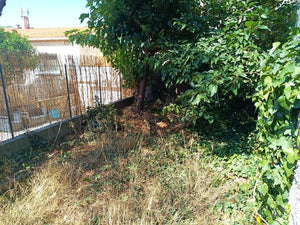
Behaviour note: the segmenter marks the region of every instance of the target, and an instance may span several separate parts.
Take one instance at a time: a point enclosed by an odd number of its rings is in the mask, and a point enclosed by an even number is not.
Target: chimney
[[[22,28],[24,29],[28,29],[30,28],[29,19],[29,13],[28,8],[26,11],[22,9],[21,10],[21,18],[22,22],[21,25],[22,23]]]

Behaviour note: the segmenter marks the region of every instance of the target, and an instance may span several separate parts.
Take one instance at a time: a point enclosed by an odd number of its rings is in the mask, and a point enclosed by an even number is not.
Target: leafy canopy
[[[136,0],[116,0],[112,1],[108,0],[99,1],[95,0],[88,0],[86,5],[90,8],[90,12],[80,16],[81,20],[87,20],[89,29],[85,31],[81,32],[72,31],[68,33],[71,40],[81,44],[92,46],[100,49],[104,54],[123,75],[127,84],[132,86],[137,84],[143,78],[143,67],[146,63],[150,63],[150,71],[153,63],[153,55],[164,48],[164,41],[177,38],[177,33],[172,28],[172,22],[174,18],[178,18],[183,12],[187,12],[193,10],[194,1],[167,0],[154,0],[150,1]]]
[[[293,3],[287,4],[281,1],[259,1],[251,0],[241,1],[231,0],[219,1],[211,0],[200,4],[194,14],[187,13],[183,13],[180,18],[176,19],[173,24],[173,28],[183,33],[189,34],[186,39],[165,42],[166,50],[157,55],[156,68],[162,71],[164,80],[168,86],[183,84],[189,84],[190,88],[179,97],[179,105],[186,118],[195,122],[199,118],[204,117],[212,122],[215,116],[215,112],[210,110],[216,107],[226,107],[233,99],[237,98],[245,100],[251,98],[255,90],[259,77],[260,62],[262,59],[262,53],[266,51],[273,41],[287,40],[290,28],[295,22],[296,9]],[[282,19],[286,22],[283,26]]]
[[[7,83],[10,83],[14,77],[21,77],[22,73],[23,73],[24,69],[33,68],[35,67],[37,61],[37,57],[35,54],[35,50],[26,37],[21,37],[16,31],[6,32],[0,28],[0,63],[2,66],[3,72]]]

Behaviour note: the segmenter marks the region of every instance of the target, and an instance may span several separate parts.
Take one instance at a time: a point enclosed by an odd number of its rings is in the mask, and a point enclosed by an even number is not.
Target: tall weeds
[[[217,201],[224,201],[224,195],[230,187],[224,181],[222,173],[212,168],[207,157],[202,157],[203,151],[200,146],[192,144],[186,144],[183,135],[170,135],[166,138],[162,137],[146,137],[139,133],[128,133],[108,128],[103,132],[95,133],[87,132],[81,137],[79,146],[75,146],[65,154],[58,154],[38,169],[30,179],[11,190],[0,196],[0,225],[31,224],[109,224],[113,225],[122,224],[213,224],[221,223],[213,209]]]

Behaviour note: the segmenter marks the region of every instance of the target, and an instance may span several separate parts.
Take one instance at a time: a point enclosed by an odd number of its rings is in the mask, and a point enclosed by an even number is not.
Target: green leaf
[[[258,25],[258,28],[263,30],[267,30],[271,31],[269,27],[265,25]]]
[[[265,183],[261,184],[263,185],[258,185],[258,189],[259,193],[261,193],[263,196],[267,194],[269,189],[267,184]]]
[[[285,76],[287,74],[293,73],[295,69],[295,64],[293,63],[288,63],[288,64],[284,66],[283,70],[281,70],[281,73],[280,71],[279,76]]]
[[[290,164],[286,161],[284,161],[283,166],[284,169],[288,177],[289,177],[294,174],[294,168],[293,164]]]
[[[248,184],[245,182],[244,182],[240,185],[240,188],[243,192],[247,192],[248,190]]]
[[[283,206],[284,205],[283,200],[283,198],[281,194],[280,194],[276,196],[276,203],[281,206]]]
[[[300,135],[297,136],[296,144],[298,147],[299,149],[300,145]],[[300,129],[299,127],[298,129]]]
[[[298,75],[299,77],[300,71],[300,66],[296,66],[294,69],[294,71],[293,76],[294,76]]]
[[[79,18],[81,22],[82,22],[89,17],[89,13],[82,13]]]
[[[231,89],[231,91],[232,91],[234,95],[238,95],[237,94],[238,89],[237,88],[233,86]]]
[[[286,98],[286,99],[290,99],[291,93],[292,95],[292,90],[291,86],[289,86],[284,89],[284,94]]]
[[[294,149],[291,137],[290,137],[283,136],[278,139],[272,142],[269,147],[273,149],[276,149],[276,147],[281,147],[282,151],[287,155],[287,159],[288,163],[294,163],[299,157],[298,158],[298,153],[297,149]]]
[[[289,100],[293,102],[293,105],[297,99],[296,98],[298,97],[299,93],[299,89],[294,89],[291,94],[290,97],[290,99]]]
[[[202,94],[197,94],[194,98],[192,102],[190,103],[193,105],[198,105],[200,102],[202,98]]]
[[[249,27],[253,25],[254,23],[254,21],[246,21],[245,23],[246,27]]]
[[[268,86],[272,86],[272,77],[270,76],[266,76],[263,80],[264,84],[266,84]]]
[[[272,49],[270,50],[270,54],[271,54],[279,47],[281,43],[279,42],[274,42],[272,45]]]
[[[287,154],[292,153],[293,151],[293,146],[291,138],[287,137],[280,137],[279,141],[278,139],[278,144],[282,147],[284,152]]]
[[[265,215],[267,220],[268,220],[269,223],[273,223],[273,219],[272,214],[269,209],[265,208],[264,207],[263,211]]]
[[[267,203],[269,206],[270,207],[273,209],[277,208],[276,207],[276,203],[273,199],[271,195],[269,195],[267,201]]]
[[[289,163],[293,163],[300,158],[296,155],[299,155],[296,153],[291,154],[287,155],[287,160]]]
[[[287,110],[290,110],[290,108],[287,103],[285,96],[280,96],[277,100],[278,104],[282,107]]]
[[[216,94],[218,90],[218,85],[214,85],[213,84],[209,85],[209,87],[210,97],[214,96]]]

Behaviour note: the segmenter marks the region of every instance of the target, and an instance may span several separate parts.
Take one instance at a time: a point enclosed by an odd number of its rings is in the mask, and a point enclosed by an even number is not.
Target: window
[[[57,55],[58,54],[40,54],[40,61],[37,67],[36,71],[36,75],[52,75],[56,76],[61,75],[61,73],[59,61]]]

